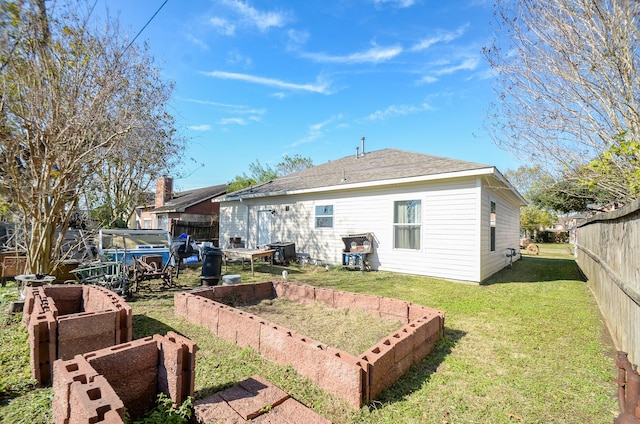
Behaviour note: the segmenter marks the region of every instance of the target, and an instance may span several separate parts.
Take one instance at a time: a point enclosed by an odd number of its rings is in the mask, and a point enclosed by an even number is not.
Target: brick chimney
[[[169,177],[163,176],[158,179],[156,183],[155,204],[155,208],[163,207],[167,201],[171,199],[173,186],[173,179]]]

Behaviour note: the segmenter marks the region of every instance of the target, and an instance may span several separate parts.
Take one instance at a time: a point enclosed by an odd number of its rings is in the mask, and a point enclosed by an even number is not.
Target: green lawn
[[[242,349],[212,335],[207,331],[173,316],[173,292],[142,292],[130,303],[134,312],[134,338],[173,330],[188,336],[198,344],[195,398],[201,398],[255,374],[260,374],[335,423],[610,423],[617,414],[614,350],[597,307],[570,254],[569,245],[541,246],[540,256],[527,256],[482,285],[471,285],[428,278],[382,272],[360,272],[309,266],[288,266],[288,281],[397,298],[446,311],[446,337],[438,344],[435,352],[413,368],[377,401],[358,411],[322,391],[289,367],[279,367],[267,361],[248,348]],[[11,319],[3,311],[0,329],[0,422],[37,424],[49,422],[51,387],[36,389],[29,379],[26,332],[17,318]],[[236,266],[228,268],[227,273],[242,273],[242,282],[265,281],[274,278],[265,265],[253,276]],[[181,272],[179,283],[190,287],[199,284],[198,269]],[[4,310],[13,288],[0,289],[0,307]],[[276,278],[283,268],[273,266]]]

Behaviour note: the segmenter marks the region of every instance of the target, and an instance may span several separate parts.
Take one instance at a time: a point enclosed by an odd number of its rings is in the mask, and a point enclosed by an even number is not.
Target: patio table
[[[230,258],[241,259],[243,268],[244,270],[244,259],[250,259],[252,277],[254,274],[254,259],[263,257],[269,259],[270,266],[270,270],[272,271],[273,265],[273,257],[275,249],[262,250],[262,249],[234,248],[229,249],[221,249],[224,255],[225,269],[226,272],[227,266],[227,260]]]

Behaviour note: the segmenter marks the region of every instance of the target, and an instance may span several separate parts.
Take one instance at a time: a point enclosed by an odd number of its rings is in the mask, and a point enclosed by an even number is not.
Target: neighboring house
[[[508,251],[519,247],[519,208],[527,203],[495,167],[491,166],[393,149],[384,149],[329,162],[215,199],[220,205],[220,233],[221,247],[226,247],[231,238],[241,238],[247,247],[252,248],[278,242],[294,242],[296,251],[305,253],[328,264],[341,264],[344,245],[342,237],[349,234],[374,233],[373,251],[368,257],[372,269],[474,282],[481,282],[509,264]]]
[[[219,185],[184,191],[177,193],[173,193],[173,178],[163,177],[157,180],[155,196],[153,203],[137,207],[135,211],[135,228],[146,229],[164,229],[174,232],[174,226],[180,223],[189,223],[196,226],[200,224],[209,227],[215,227],[216,239],[220,204],[211,200],[226,193],[226,184]]]

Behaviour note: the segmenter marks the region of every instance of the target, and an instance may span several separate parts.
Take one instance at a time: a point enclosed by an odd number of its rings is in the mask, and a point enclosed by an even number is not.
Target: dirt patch
[[[238,308],[277,324],[291,329],[328,345],[342,350],[357,356],[364,352],[383,338],[400,329],[403,325],[400,321],[375,318],[368,314],[357,310],[341,309],[332,309],[320,303],[307,305],[281,298],[266,300],[254,305],[236,306]]]

